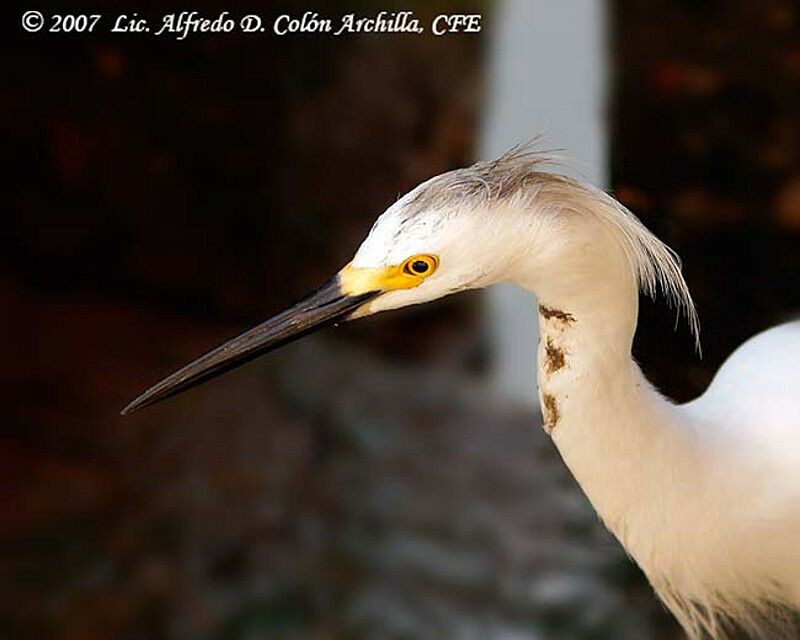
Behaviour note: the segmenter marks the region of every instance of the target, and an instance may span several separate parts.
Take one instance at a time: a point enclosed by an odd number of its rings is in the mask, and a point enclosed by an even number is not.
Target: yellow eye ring
[[[438,266],[438,258],[431,255],[416,255],[407,259],[403,265],[403,272],[408,275],[414,276],[420,278],[425,278],[433,274]]]

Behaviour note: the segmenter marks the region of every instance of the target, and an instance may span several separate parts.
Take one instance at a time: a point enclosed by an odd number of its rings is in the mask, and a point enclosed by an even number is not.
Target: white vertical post
[[[563,149],[559,153],[569,159],[573,175],[603,188],[608,182],[607,127],[605,116],[607,73],[607,0],[501,0],[497,6],[486,73],[488,80],[487,106],[479,148],[481,158],[495,157],[516,144],[530,140],[541,133],[544,147]],[[489,289],[487,302],[494,361],[494,380],[499,392],[531,404],[536,402],[535,386],[536,382],[535,357],[538,327],[535,298],[509,284]]]

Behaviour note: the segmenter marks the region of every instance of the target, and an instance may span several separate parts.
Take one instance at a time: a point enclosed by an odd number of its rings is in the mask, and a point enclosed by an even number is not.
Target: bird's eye
[[[403,269],[406,274],[417,276],[428,276],[435,270],[438,264],[438,260],[434,256],[424,255],[417,255],[406,260]]]

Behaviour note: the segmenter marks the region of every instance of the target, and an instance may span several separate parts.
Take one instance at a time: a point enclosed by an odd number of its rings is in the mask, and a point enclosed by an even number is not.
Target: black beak
[[[285,311],[219,346],[180,369],[144,392],[121,411],[123,415],[172,396],[232,369],[248,361],[337,321],[348,318],[353,311],[378,295],[380,291],[374,291],[355,296],[346,295],[342,292],[338,275],[322,287]]]

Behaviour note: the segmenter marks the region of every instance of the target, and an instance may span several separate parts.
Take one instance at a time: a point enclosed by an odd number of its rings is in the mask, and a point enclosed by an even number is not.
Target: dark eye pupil
[[[412,263],[411,267],[413,272],[420,274],[427,272],[429,268],[429,266],[426,262],[421,260],[417,260]]]

